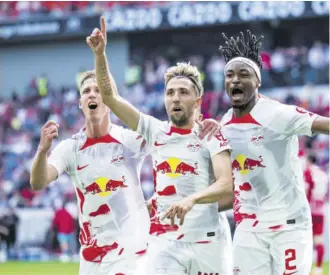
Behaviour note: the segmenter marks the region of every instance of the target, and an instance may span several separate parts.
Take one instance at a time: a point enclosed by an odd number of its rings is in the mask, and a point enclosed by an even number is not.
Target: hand
[[[91,48],[95,55],[101,55],[105,53],[105,49],[107,42],[107,38],[106,25],[105,18],[102,16],[100,20],[101,30],[100,30],[97,28],[94,29],[91,35],[86,38],[86,41],[90,48]]]
[[[180,226],[183,225],[185,215],[190,211],[195,204],[195,202],[193,198],[189,197],[186,198],[178,202],[169,207],[168,209],[162,217],[161,220],[163,220],[166,218],[172,219],[171,220],[171,226],[174,226],[175,222],[174,223],[175,217],[176,215],[179,220],[180,218]]]
[[[40,141],[38,149],[39,152],[43,153],[47,153],[50,148],[51,148],[53,139],[57,137],[58,137],[58,130],[59,126],[56,122],[52,121],[49,121],[42,127],[41,132]]]
[[[221,128],[220,124],[215,120],[214,119],[198,120],[196,118],[195,122],[201,127],[201,132],[199,136],[199,138],[203,139],[206,136],[208,136],[208,141],[217,133],[218,133]]]

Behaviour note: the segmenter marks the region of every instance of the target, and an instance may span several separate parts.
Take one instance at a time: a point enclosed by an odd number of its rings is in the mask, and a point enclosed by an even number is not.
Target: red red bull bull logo
[[[187,147],[189,151],[194,152],[198,152],[202,146],[203,145],[199,142],[192,143],[192,142],[188,144]]]
[[[122,165],[125,159],[123,155],[116,155],[118,156],[113,156],[111,162],[111,164],[115,164],[113,165],[118,166]]]
[[[155,169],[156,173],[166,174],[167,176],[171,178],[175,178],[184,175],[184,176],[188,175],[199,175],[196,170],[198,169],[198,165],[197,161],[193,166],[177,158],[168,158],[168,159],[160,163],[159,164],[156,160],[155,163]]]
[[[115,180],[103,177],[100,177],[95,180],[92,184],[88,185],[85,189],[85,194],[96,194],[102,197],[110,196],[111,192],[112,192],[116,191],[121,188],[125,188],[129,186],[125,184],[125,178],[123,175],[121,180]]]
[[[259,156],[259,159],[252,159],[247,157],[243,155],[237,155],[236,159],[232,162],[232,167],[233,171],[236,171],[243,175],[248,173],[253,170],[257,167],[265,168],[266,167],[263,163],[263,159],[262,156]]]

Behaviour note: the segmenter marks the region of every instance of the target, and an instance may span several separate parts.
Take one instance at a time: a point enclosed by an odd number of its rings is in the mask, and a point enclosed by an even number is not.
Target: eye
[[[227,73],[226,76],[226,78],[232,78],[233,74],[231,73]]]

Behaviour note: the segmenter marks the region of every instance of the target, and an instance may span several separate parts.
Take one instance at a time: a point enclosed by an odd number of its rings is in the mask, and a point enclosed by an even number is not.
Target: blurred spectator
[[[125,81],[126,85],[131,86],[141,81],[141,67],[137,64],[136,64],[132,61],[131,61],[126,71],[125,77]]]
[[[7,257],[8,254],[10,250],[15,250],[16,236],[17,228],[19,220],[18,216],[15,214],[15,210],[12,208],[7,208],[3,215],[1,216],[0,217],[0,263],[6,261]]]
[[[319,42],[315,42],[313,46],[308,52],[308,60],[310,67],[308,71],[307,78],[308,81],[314,83],[319,83],[322,79],[323,74],[326,67],[328,66],[329,60],[326,60],[326,58],[325,54],[326,50],[324,46]]]
[[[61,200],[55,200],[55,213],[53,221],[53,228],[56,232],[58,241],[60,246],[61,253],[60,260],[67,263],[70,259],[70,255],[74,254],[75,225],[75,221],[71,214],[67,210]]]

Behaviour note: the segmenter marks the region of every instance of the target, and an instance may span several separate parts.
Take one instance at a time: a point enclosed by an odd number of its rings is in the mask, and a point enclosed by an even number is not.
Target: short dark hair
[[[262,69],[262,62],[260,54],[261,42],[263,35],[258,38],[254,35],[247,29],[247,40],[245,44],[245,41],[243,32],[240,32],[240,36],[235,39],[232,37],[229,39],[225,33],[222,34],[225,40],[226,46],[220,46],[219,49],[222,53],[225,59],[226,63],[232,59],[236,57],[244,57],[249,59],[253,61],[257,64],[260,69]]]

